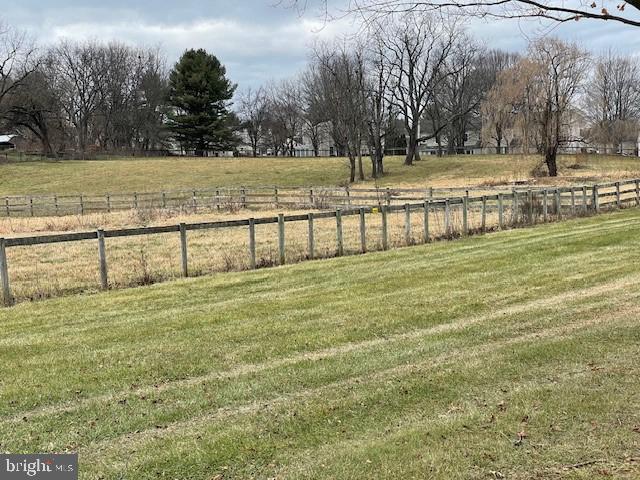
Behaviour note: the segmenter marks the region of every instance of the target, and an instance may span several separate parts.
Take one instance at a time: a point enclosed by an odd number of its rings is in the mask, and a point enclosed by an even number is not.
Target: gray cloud
[[[172,63],[185,49],[202,47],[216,54],[227,66],[230,77],[241,86],[258,85],[272,78],[283,78],[296,73],[304,66],[311,43],[319,39],[328,39],[353,31],[354,27],[348,20],[325,24],[322,19],[311,12],[301,18],[296,11],[276,6],[277,0],[183,0],[179,2],[164,0],[111,0],[102,2],[82,0],[23,0],[2,12],[5,20],[18,27],[27,30],[41,43],[46,44],[62,38],[111,40],[115,39],[133,44],[161,45]],[[616,46],[628,53],[640,52],[640,32],[637,28],[597,21],[574,22],[553,27],[529,21],[484,21],[476,19],[469,22],[470,31],[485,42],[487,46],[512,50],[524,50],[528,37],[549,33],[574,41],[596,53]]]

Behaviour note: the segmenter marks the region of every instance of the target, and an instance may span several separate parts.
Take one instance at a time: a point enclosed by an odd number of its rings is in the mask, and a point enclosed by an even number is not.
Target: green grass
[[[174,190],[194,187],[276,185],[286,186],[311,185],[342,185],[348,181],[348,161],[340,158],[188,158],[124,159],[111,160],[26,162],[0,163],[0,195],[57,193],[62,194]],[[387,174],[379,183],[383,185],[419,184],[424,185],[459,185],[486,181],[522,179],[529,178],[532,168],[539,159],[516,156],[483,155],[436,158],[431,156],[411,167],[403,166],[401,157],[390,157],[386,159]],[[620,157],[584,157],[565,157],[560,160],[560,171],[562,175],[574,177],[629,176],[640,171],[640,159]],[[580,170],[567,168],[577,161],[581,166]],[[365,159],[366,170],[369,171],[368,159]]]
[[[640,398],[637,393],[640,368],[639,210],[627,210],[596,217],[368,255],[327,260],[246,273],[220,275],[98,295],[70,297],[0,310],[0,441],[3,452],[70,451],[80,452],[81,478],[166,479],[289,478],[438,478],[637,478],[640,473]]]

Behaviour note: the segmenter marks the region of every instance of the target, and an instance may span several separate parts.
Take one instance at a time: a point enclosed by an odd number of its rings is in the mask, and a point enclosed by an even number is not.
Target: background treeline
[[[370,153],[371,171],[374,177],[384,172],[383,158],[385,149],[400,147],[406,150],[405,164],[420,160],[419,144],[427,142],[439,153],[454,153],[464,149],[470,132],[476,132],[482,145],[498,152],[540,153],[550,175],[557,174],[556,155],[564,145],[596,145],[621,152],[626,141],[637,149],[640,113],[640,65],[637,58],[627,57],[610,52],[594,58],[576,45],[547,37],[532,42],[524,54],[489,49],[468,34],[461,22],[427,14],[386,15],[383,24],[373,22],[354,39],[314,46],[307,68],[296,77],[256,89],[247,89],[238,97],[237,108],[246,128],[246,136],[254,155],[266,148],[274,154],[294,155],[295,139],[303,139],[317,155],[324,151],[323,145],[331,144],[337,152],[350,158],[351,180],[365,177],[362,161],[363,152]]]
[[[203,50],[187,50],[170,70],[164,54],[159,48],[134,47],[118,42],[101,43],[96,41],[79,42],[63,41],[45,48],[36,48],[24,34],[5,26],[0,26],[0,125],[5,134],[19,132],[48,156],[74,156],[82,158],[97,152],[122,154],[142,152],[171,152],[175,150],[196,155],[204,155],[208,152],[232,149],[239,142],[235,134],[239,127],[237,118],[229,109],[236,86],[226,78],[226,70],[216,57]]]
[[[300,145],[308,145],[315,155],[325,154],[329,144],[335,154],[348,156],[352,181],[366,177],[363,156],[370,156],[370,171],[374,177],[384,173],[384,151],[394,147],[406,149],[405,164],[420,160],[419,144],[429,142],[440,153],[454,153],[464,147],[473,131],[485,147],[503,151],[542,154],[549,174],[556,175],[555,157],[564,144],[586,142],[621,150],[626,142],[637,142],[640,113],[640,67],[637,59],[610,52],[594,58],[578,46],[549,37],[533,41],[524,54],[489,49],[468,33],[461,22],[441,16],[413,13],[386,16],[383,23],[371,22],[354,37],[313,46],[306,69],[291,79],[265,82],[264,87],[236,90],[218,59],[202,50],[186,52],[171,70],[159,48],[136,48],[116,42],[64,42],[37,49],[21,34],[5,27],[0,33],[0,112],[5,130],[18,129],[37,139],[48,156],[64,152],[135,152],[179,149],[197,155],[247,146],[252,154],[295,155]]]
[[[158,48],[136,48],[115,42],[108,43],[63,41],[42,51],[33,50],[22,54],[23,58],[14,58],[14,73],[20,70],[25,71],[2,100],[0,106],[5,126],[27,132],[39,141],[43,152],[49,156],[72,150],[84,153],[97,150],[110,151],[152,150],[166,148],[168,133],[164,127],[167,111],[166,99],[168,82],[166,60]],[[10,79],[4,88],[8,90]],[[25,62],[20,67],[17,62]]]

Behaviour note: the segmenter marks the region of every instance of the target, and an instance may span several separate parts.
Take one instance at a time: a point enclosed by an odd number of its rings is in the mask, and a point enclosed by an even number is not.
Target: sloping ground
[[[126,158],[109,160],[24,162],[0,164],[0,195],[75,194],[82,193],[87,195],[126,192],[135,192],[242,186],[324,186],[347,185],[349,176],[348,161],[344,158],[164,158]],[[439,157],[428,156],[411,167],[403,166],[403,157],[386,157],[385,162],[386,175],[376,183],[385,186],[421,186],[446,187],[494,183],[501,183],[530,179],[532,170],[541,160],[540,156],[500,155],[488,155],[470,156]],[[554,184],[570,181],[581,183],[586,180],[636,177],[640,171],[639,158],[616,156],[581,155],[559,157],[560,179],[538,179]],[[365,173],[371,186],[369,161],[365,159]]]
[[[81,478],[171,479],[280,478],[637,478],[640,474],[640,271],[640,211],[630,210],[597,217],[357,257],[335,259],[267,270],[176,282],[144,288],[20,305],[0,312],[0,441],[3,452],[70,451],[80,452]]]

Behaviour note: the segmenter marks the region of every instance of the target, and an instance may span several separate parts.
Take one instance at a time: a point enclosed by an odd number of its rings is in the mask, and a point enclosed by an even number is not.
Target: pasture
[[[630,209],[598,216],[379,253],[299,264],[259,271],[224,274],[114,292],[22,304],[0,311],[4,335],[0,340],[0,435],[3,451],[79,451],[82,478],[188,479],[265,478],[637,478],[640,474],[640,403],[636,386],[640,370],[640,296],[638,271],[640,211]]]
[[[196,209],[159,210],[155,209],[44,218],[0,218],[0,277],[2,289],[1,303],[39,299],[71,293],[87,293],[102,289],[152,284],[164,280],[224,271],[254,269],[313,259],[347,255],[411,245],[500,229],[518,227],[594,214],[606,209],[640,205],[640,179],[596,186],[575,186],[551,189],[530,189],[496,193],[466,191],[454,193],[454,197],[425,199],[412,203],[339,208],[312,212],[270,212],[241,209],[236,212],[220,210],[204,213]],[[28,235],[43,230],[49,235]]]
[[[22,162],[0,163],[0,195],[41,194],[96,194],[152,191],[233,186],[277,185],[282,186],[325,186],[346,185],[348,180],[348,161],[343,158],[164,158],[126,158],[109,160]],[[428,156],[411,167],[403,166],[401,157],[388,157],[385,161],[387,174],[376,182],[380,185],[399,186],[454,186],[504,183],[531,180],[531,171],[541,161],[538,156],[500,155],[442,157]],[[634,177],[640,175],[640,159],[635,157],[597,156],[580,155],[559,157],[560,180],[569,179],[574,182],[583,180]],[[364,158],[365,172],[369,171],[368,159]],[[369,178],[367,184],[376,183]]]

